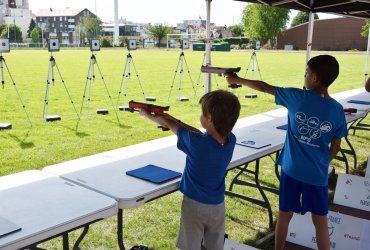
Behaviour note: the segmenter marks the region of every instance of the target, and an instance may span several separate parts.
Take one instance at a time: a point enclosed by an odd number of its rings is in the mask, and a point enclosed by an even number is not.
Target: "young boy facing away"
[[[196,250],[201,249],[202,243],[208,250],[224,250],[225,205],[224,203],[225,181],[226,169],[231,160],[236,141],[236,137],[231,131],[235,124],[239,116],[240,110],[240,104],[238,98],[230,92],[221,90],[217,90],[206,94],[200,99],[201,109],[200,122],[202,126],[207,132],[203,133],[197,129],[183,123],[168,114],[159,114],[157,115],[149,113],[145,110],[141,110],[141,115],[157,123],[162,126],[168,127],[178,138],[177,147],[186,154],[186,164],[179,188],[183,195],[180,226],[176,246],[183,250]]]
[[[330,97],[328,93],[328,87],[332,84],[339,74],[339,65],[334,57],[327,55],[320,55],[310,59],[307,65],[304,83],[306,89],[275,87],[261,81],[242,79],[234,74],[225,75],[229,84],[235,83],[244,85],[256,90],[275,95],[276,104],[284,106],[288,109],[288,126],[286,139],[278,163],[282,168],[280,180],[279,209],[279,215],[275,231],[275,249],[283,249],[288,231],[288,226],[294,212],[299,213],[312,212],[312,220],[316,230],[316,236],[318,249],[330,249],[330,244],[327,224],[328,202],[328,169],[330,161],[334,158],[340,149],[341,138],[347,135],[346,123],[343,108],[338,102]]]

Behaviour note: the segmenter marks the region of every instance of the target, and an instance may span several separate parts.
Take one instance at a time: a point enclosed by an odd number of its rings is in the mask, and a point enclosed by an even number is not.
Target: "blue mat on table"
[[[353,100],[349,100],[348,103],[361,104],[366,105],[370,105],[370,102],[368,101]]]
[[[21,230],[21,227],[8,220],[4,218],[0,217],[0,238],[2,237],[10,234]]]
[[[288,124],[286,124],[278,126],[275,128],[283,130],[287,130],[288,126]]]
[[[149,165],[142,167],[132,170],[126,172],[126,174],[134,177],[148,181],[153,183],[160,184],[174,179],[179,177],[183,174],[182,173],[174,171],[160,167],[153,165]]]

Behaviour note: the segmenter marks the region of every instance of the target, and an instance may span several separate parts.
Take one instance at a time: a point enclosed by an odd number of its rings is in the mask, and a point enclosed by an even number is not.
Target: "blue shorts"
[[[292,178],[281,171],[280,181],[279,200],[279,209],[284,212],[292,212],[304,214],[307,212],[322,216],[327,215],[328,211],[328,186],[318,186],[305,183]]]

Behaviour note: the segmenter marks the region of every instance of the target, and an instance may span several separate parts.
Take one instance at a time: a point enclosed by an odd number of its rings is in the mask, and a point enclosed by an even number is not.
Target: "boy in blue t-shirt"
[[[167,127],[178,136],[177,147],[186,154],[186,164],[180,184],[179,188],[183,195],[180,225],[176,246],[181,249],[186,250],[194,250],[201,249],[202,243],[207,249],[218,250],[224,250],[225,218],[225,208],[224,199],[226,170],[231,160],[236,141],[235,135],[231,132],[239,116],[240,110],[240,104],[238,98],[230,92],[222,90],[217,90],[206,94],[199,100],[202,110],[200,117],[200,122],[202,126],[206,131],[205,133],[182,122],[167,114],[151,114],[145,110],[141,110],[141,115],[157,123],[162,126]]]
[[[316,236],[318,249],[330,249],[330,243],[327,223],[328,203],[328,170],[330,161],[334,158],[340,149],[341,138],[347,136],[347,130],[343,106],[329,96],[328,87],[332,84],[339,74],[339,65],[336,59],[329,55],[321,55],[312,58],[308,61],[304,81],[305,89],[275,87],[261,81],[243,79],[234,74],[226,74],[228,84],[238,83],[249,87],[253,89],[275,95],[276,104],[284,106],[288,109],[288,128],[285,143],[278,161],[282,168],[280,180],[279,215],[275,231],[275,249],[283,249],[290,221],[294,212],[299,213],[311,212],[313,221],[316,231]]]

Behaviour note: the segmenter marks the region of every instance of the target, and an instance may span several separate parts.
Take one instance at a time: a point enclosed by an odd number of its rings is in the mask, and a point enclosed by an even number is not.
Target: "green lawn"
[[[127,51],[123,49],[104,49],[96,54],[98,65],[104,78],[103,82],[96,66],[95,69],[95,80],[92,84],[90,107],[90,115],[87,111],[87,96],[80,122],[60,80],[58,72],[54,70],[56,83],[50,86],[49,115],[59,114],[62,118],[61,122],[43,122],[43,110],[50,53],[45,50],[12,50],[10,54],[3,54],[33,124],[31,129],[5,68],[5,82],[4,89],[0,89],[0,123],[13,123],[13,129],[0,131],[0,176],[31,169],[41,169],[46,166],[170,135],[170,132],[163,132],[137,114],[118,111],[116,117],[110,100],[116,105],[126,61]],[[132,52],[131,77],[128,81],[127,100],[144,101],[136,73],[138,75],[146,96],[156,96],[158,105],[170,105],[170,113],[193,126],[200,127],[198,100],[202,93],[203,76],[199,73],[205,52],[185,51],[185,57],[181,96],[190,97],[190,102],[177,102],[180,68],[177,68],[181,51],[160,49],[146,50],[141,49]],[[124,211],[124,236],[127,248],[140,242],[156,249],[175,249],[174,244],[178,226],[181,197],[181,193],[177,192],[140,207]],[[227,215],[226,221],[227,231],[231,239],[253,245],[255,241],[268,232],[268,215],[264,209],[249,203],[226,197]],[[305,67],[305,52],[278,52],[262,51],[256,53],[262,79],[274,85],[283,86],[302,87]],[[64,49],[53,55],[76,108],[80,112],[91,53],[88,49]],[[332,53],[340,63],[340,75],[329,91],[333,93],[363,87],[365,53]],[[117,249],[116,238],[116,217],[93,224],[81,246],[85,249]],[[242,105],[241,118],[278,108],[274,103],[273,97],[259,92],[257,99],[245,99],[244,95],[253,91],[244,88],[233,90],[239,97]],[[222,67],[242,67],[239,76],[244,76],[253,51],[212,52],[212,65]],[[351,139],[357,151],[360,164],[364,164],[368,154],[370,136],[363,132],[358,132]],[[268,185],[278,187],[271,159],[267,158],[262,161],[262,181]],[[221,77],[212,75],[213,89],[227,89],[226,81]],[[61,240],[57,239],[42,245],[49,249],[60,249]],[[277,207],[277,195],[268,194],[276,219]],[[102,117],[94,112],[98,108],[109,108],[110,114]],[[253,190],[240,190],[249,194],[258,197],[258,193]],[[334,162],[338,171],[343,171],[342,163]],[[247,77],[252,78],[252,71],[250,67]],[[105,88],[105,83],[111,95],[111,100]],[[271,244],[262,247],[266,249],[271,249]],[[122,94],[118,104],[123,105]],[[258,71],[253,76],[259,78]],[[228,183],[233,173],[229,173]],[[194,89],[198,94],[194,98]],[[176,68],[178,71],[174,80]],[[171,84],[173,88],[170,96]]]

